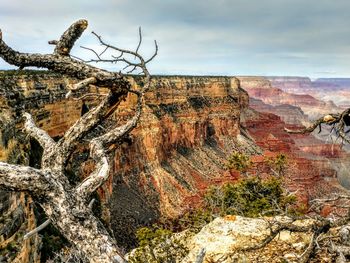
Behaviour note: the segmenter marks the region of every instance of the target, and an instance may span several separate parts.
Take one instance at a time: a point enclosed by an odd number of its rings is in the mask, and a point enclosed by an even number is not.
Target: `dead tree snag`
[[[53,54],[37,54],[21,53],[10,48],[3,40],[3,36],[0,30],[0,57],[7,62],[20,68],[29,67],[44,68],[80,79],[80,82],[68,88],[67,97],[73,96],[76,91],[93,84],[98,88],[103,87],[108,88],[108,92],[96,107],[87,112],[71,127],[57,143],[43,130],[36,126],[31,114],[23,111],[24,128],[27,133],[38,141],[44,150],[40,169],[9,164],[0,162],[0,185],[10,190],[29,192],[44,210],[48,218],[45,224],[52,223],[90,262],[126,262],[114,240],[110,236],[101,222],[93,214],[91,210],[91,194],[107,180],[109,175],[109,157],[106,152],[108,148],[116,145],[136,127],[142,111],[143,97],[150,85],[151,77],[147,69],[147,65],[156,55],[158,50],[157,43],[154,55],[149,59],[145,60],[139,53],[139,48],[142,40],[140,32],[140,40],[136,51],[122,49],[105,43],[99,35],[94,34],[105,48],[119,53],[111,59],[105,60],[99,55],[98,60],[88,61],[79,60],[70,56],[71,49],[88,25],[87,20],[79,20],[71,25],[63,34],[58,41],[49,41],[56,46]],[[94,137],[90,142],[90,156],[95,162],[95,170],[82,181],[75,186],[70,184],[65,174],[65,167],[75,145],[115,111],[128,92],[134,93],[138,98],[134,116],[124,124],[107,131],[103,134]],[[120,72],[112,72],[95,67],[87,63],[105,61],[116,63],[124,63],[125,69],[132,67],[131,73],[138,69],[143,76],[143,86],[138,90],[131,90],[129,83]],[[125,57],[135,57],[133,61]]]

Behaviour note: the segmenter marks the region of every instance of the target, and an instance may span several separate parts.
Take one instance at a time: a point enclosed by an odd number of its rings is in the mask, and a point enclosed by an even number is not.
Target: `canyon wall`
[[[343,109],[336,105],[331,101],[323,101],[312,96],[310,90],[313,90],[311,81],[307,78],[277,77],[273,78],[261,77],[239,77],[242,87],[248,92],[251,97],[262,100],[264,103],[275,106],[280,105],[289,105],[301,108],[304,113],[312,120],[319,118],[320,116],[328,113],[341,111]]]
[[[270,82],[264,78],[252,78],[216,77],[166,76],[154,77],[151,90],[146,94],[144,112],[140,122],[127,141],[117,148],[113,155],[111,176],[106,184],[98,191],[102,208],[100,212],[103,219],[113,231],[119,243],[126,247],[134,244],[133,235],[135,228],[153,221],[161,215],[171,217],[175,217],[190,208],[200,205],[202,195],[208,186],[236,180],[237,174],[225,170],[225,163],[228,155],[235,150],[252,154],[257,166],[262,160],[261,152],[271,157],[281,152],[290,155],[295,169],[290,172],[290,185],[292,190],[298,189],[306,199],[308,192],[314,192],[323,185],[327,192],[337,189],[337,175],[332,167],[323,164],[324,159],[317,158],[324,153],[329,154],[329,150],[301,147],[304,137],[292,136],[282,131],[286,123],[300,125],[307,122],[307,117],[298,106],[281,104],[276,102],[290,101],[291,97],[281,90],[272,88]],[[39,167],[40,157],[40,146],[21,132],[21,111],[24,109],[32,113],[38,125],[47,131],[53,138],[59,138],[81,115],[87,108],[93,106],[97,101],[65,100],[66,86],[76,80],[48,72],[29,72],[19,74],[8,72],[0,73],[1,129],[0,153],[2,160]],[[70,168],[76,176],[85,177],[93,168],[93,164],[87,159],[88,153],[87,143],[83,144],[76,151]],[[114,123],[122,123],[132,116],[136,98],[131,94],[112,117]],[[18,196],[13,197],[7,192],[4,201],[15,207],[22,201],[23,213],[32,214],[32,209],[28,204],[31,198]],[[243,88],[255,95],[261,100],[251,100],[251,106],[268,113],[261,113],[248,108],[249,101],[247,92]],[[305,99],[303,105],[322,105],[320,101]],[[2,218],[8,218],[16,212],[8,207]],[[133,86],[139,85],[141,80],[137,77],[129,77]],[[33,255],[38,246],[26,249],[27,253]],[[34,227],[28,223],[23,223],[26,231]],[[281,118],[271,113],[276,110],[285,117]],[[296,102],[301,97],[292,97]],[[19,226],[12,231],[19,232]],[[3,240],[10,240],[8,234]],[[335,160],[339,155],[332,155]]]
[[[341,108],[345,108],[350,106],[350,100],[349,102],[350,92],[350,79],[346,78],[320,78],[312,81],[308,78],[304,77],[267,77],[273,87],[280,89],[285,92],[289,93],[298,94],[307,94],[312,96],[317,99],[325,102],[329,102],[331,101]]]
[[[21,124],[20,113],[22,109],[32,110],[35,114],[39,126],[47,127],[53,137],[60,136],[72,123],[73,119],[79,116],[62,116],[62,109],[67,108],[66,102],[60,102],[64,96],[63,84],[65,81],[62,77],[57,75],[54,77],[43,74],[35,74],[16,76],[12,76],[12,72],[2,73],[0,75],[0,129],[0,160],[14,164],[31,165],[35,167],[39,167],[38,158],[35,154],[35,151],[31,151],[31,141],[26,135],[21,132]],[[23,241],[23,235],[36,227],[37,223],[34,213],[33,206],[33,200],[26,193],[18,193],[1,190],[0,195],[0,262],[40,262],[40,240],[38,236],[34,236],[27,240]],[[76,103],[70,105],[76,108]]]
[[[224,166],[227,155],[234,149],[249,151],[257,151],[249,140],[240,134],[240,110],[248,106],[248,94],[240,88],[237,78],[221,77],[155,77],[151,89],[146,95],[144,112],[138,127],[131,133],[131,139],[116,150],[112,163],[113,169],[110,179],[99,191],[101,201],[106,209],[102,209],[102,217],[110,226],[121,244],[133,243],[128,234],[132,233],[137,225],[143,225],[163,215],[175,217],[190,207],[199,204],[201,194],[207,186],[213,183],[234,180]],[[74,80],[47,72],[34,72],[30,74],[19,74],[9,72],[0,74],[0,85],[2,93],[2,114],[4,121],[1,132],[3,139],[1,153],[10,152],[10,147],[14,144],[20,158],[15,162],[39,167],[40,159],[40,148],[35,141],[31,140],[16,128],[22,127],[20,114],[23,109],[32,113],[38,125],[55,138],[59,138],[70,125],[81,116],[84,108],[96,103],[96,101],[88,101],[82,102],[71,99],[65,100],[66,86]],[[77,149],[72,167],[76,175],[84,177],[94,166],[86,159],[88,150],[85,144]],[[135,97],[130,95],[113,117],[114,122],[121,123],[132,115],[132,108],[135,103]],[[129,78],[133,85],[137,85],[139,79]],[[28,152],[35,153],[29,157]],[[13,155],[12,151],[6,155]]]
[[[321,182],[319,188],[321,192],[330,192],[337,188],[340,184],[348,189],[350,185],[350,172],[345,168],[350,166],[349,157],[350,157],[347,144],[343,147],[338,143],[334,143],[333,137],[329,135],[330,131],[324,126],[321,133],[315,132],[309,135],[290,135],[286,136],[281,130],[285,127],[296,128],[310,125],[310,121],[312,121],[321,114],[325,114],[331,112],[340,112],[343,110],[332,103],[326,103],[307,94],[310,90],[315,89],[312,82],[308,78],[286,77],[277,77],[273,78],[261,77],[238,77],[241,81],[241,87],[245,89],[249,93],[250,99],[250,108],[256,110],[255,117],[250,116],[247,125],[255,127],[249,131],[259,145],[268,150],[276,145],[285,152],[290,154],[294,167],[297,167],[298,175],[292,176],[294,178],[290,188],[304,189],[304,195],[306,192],[312,193],[316,181]],[[327,179],[319,181],[320,177]],[[294,91],[301,94],[294,94]],[[291,142],[286,142],[287,138]],[[265,152],[265,156],[270,154]],[[279,116],[277,120],[275,115]],[[274,148],[273,152],[277,152]]]

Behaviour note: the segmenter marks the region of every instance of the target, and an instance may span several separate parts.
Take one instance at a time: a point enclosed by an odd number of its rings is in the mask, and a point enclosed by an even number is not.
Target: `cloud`
[[[350,76],[350,26],[350,2],[346,0],[337,0],[336,4],[328,0],[269,0],[265,1],[251,0],[208,0],[204,1],[172,0],[136,0],[132,1],[122,0],[88,1],[78,0],[74,1],[62,0],[49,1],[39,0],[14,0],[0,2],[0,23],[6,42],[19,50],[30,52],[51,52],[52,48],[46,44],[48,40],[57,39],[70,23],[81,18],[89,19],[89,31],[94,30],[111,43],[125,47],[134,47],[137,43],[137,26],[142,26],[144,34],[143,52],[151,54],[153,47],[152,41],[156,38],[160,45],[159,55],[149,68],[156,74],[178,74],[253,75],[257,74],[276,75],[300,75],[321,76],[322,72],[333,71],[342,76]],[[95,39],[86,32],[78,44],[96,45]],[[80,55],[88,55],[76,48],[73,51]],[[8,67],[4,62],[0,61],[0,68]]]

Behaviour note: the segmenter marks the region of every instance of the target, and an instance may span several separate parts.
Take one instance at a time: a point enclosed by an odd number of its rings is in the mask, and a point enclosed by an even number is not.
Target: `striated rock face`
[[[303,112],[311,119],[315,119],[325,114],[336,112],[340,112],[341,108],[336,106],[332,101],[323,101],[315,98],[307,93],[308,87],[312,87],[310,79],[288,78],[276,78],[272,79],[263,77],[240,77],[242,88],[246,90],[251,97],[262,100],[265,103],[274,106],[287,104],[293,106],[300,107]],[[298,92],[294,93],[286,92],[289,91],[293,91],[298,88]],[[294,88],[296,84],[297,88]]]
[[[280,89],[284,91],[289,93],[300,94],[310,94],[310,92],[313,88],[313,83],[310,78],[306,77],[266,77],[266,79],[270,81],[272,86]]]
[[[241,90],[238,82],[235,78],[215,77],[156,77],[153,88],[146,96],[146,106],[140,123],[132,134],[133,143],[124,147],[116,153],[113,176],[114,176],[111,199],[112,229],[118,229],[128,222],[132,225],[145,223],[157,216],[154,211],[166,216],[175,217],[179,215],[190,207],[199,206],[202,193],[211,184],[234,180],[230,173],[223,168],[228,154],[238,148],[254,151],[254,147],[247,147],[248,140],[240,134],[240,114],[242,109],[248,106],[248,97],[245,91]],[[135,102],[133,97],[129,97],[117,114],[119,118],[125,119],[125,115],[131,114],[127,111]],[[135,201],[131,204],[125,196],[125,192]],[[142,211],[139,215],[135,214],[135,210]]]
[[[146,95],[145,101],[146,106],[140,123],[131,136],[131,140],[115,151],[113,169],[110,179],[99,191],[101,201],[110,208],[101,212],[105,221],[109,222],[119,242],[128,245],[130,235],[137,225],[146,223],[156,218],[161,214],[168,216],[176,216],[191,206],[199,205],[200,196],[208,185],[233,180],[232,175],[223,168],[227,155],[234,149],[242,148],[247,151],[255,151],[254,146],[248,147],[250,141],[240,134],[240,111],[248,105],[248,94],[240,88],[237,79],[226,77],[156,77],[152,89]],[[23,107],[33,114],[38,124],[53,137],[59,137],[81,115],[84,105],[78,101],[63,99],[66,92],[65,86],[73,80],[47,72],[24,75],[0,75],[3,94],[1,98],[8,117],[3,127],[17,127],[20,122],[20,112]],[[72,167],[77,175],[83,176],[90,172],[93,164],[84,161],[88,155],[85,147],[77,149],[76,157],[77,165],[83,161],[82,165]],[[40,148],[34,141],[23,143],[27,148],[23,152],[23,159],[28,161],[34,166],[39,166]],[[135,103],[135,97],[130,95],[113,117],[116,122],[123,122],[133,114],[131,109]],[[25,154],[30,146],[39,154],[31,158]],[[6,137],[16,142],[21,133],[12,133]],[[10,144],[4,146],[0,154],[5,154]],[[138,85],[139,80],[130,78],[134,85]],[[95,103],[88,100],[87,104]]]
[[[289,187],[298,191],[305,200],[318,194],[336,191],[343,191],[339,188],[338,181],[345,187],[349,189],[349,183],[350,173],[343,167],[348,167],[349,163],[349,154],[345,152],[341,149],[340,145],[333,144],[329,136],[329,131],[325,131],[321,134],[313,133],[318,137],[316,138],[312,135],[289,135],[282,130],[287,126],[292,127],[308,126],[310,122],[310,117],[303,112],[311,108],[307,105],[315,105],[314,111],[318,112],[320,105],[327,105],[313,98],[308,102],[302,101],[298,102],[300,106],[293,106],[300,96],[307,99],[308,95],[298,95],[287,93],[279,89],[272,87],[267,78],[255,77],[246,77],[241,79],[241,86],[247,90],[250,96],[250,107],[259,112],[251,111],[246,111],[243,118],[243,123],[256,141],[256,143],[265,150],[265,155],[272,155],[278,151],[286,153],[289,157],[294,170],[289,171],[290,180]],[[309,79],[300,78],[274,78],[274,84],[279,83],[279,87],[305,89],[312,88]],[[292,104],[284,99],[295,96]],[[328,112],[333,111],[324,106],[323,111]],[[333,108],[340,111],[338,107]],[[280,104],[282,100],[285,104]],[[316,117],[311,114],[311,118]]]
[[[250,97],[249,102],[249,106],[253,109],[259,112],[263,112],[275,114],[279,116],[285,123],[290,124],[298,125],[302,126],[309,125],[309,121],[308,116],[304,114],[300,107],[292,106],[294,105],[284,104],[274,106],[269,104],[264,103],[262,100],[253,98],[254,97]]]
[[[254,166],[252,171],[257,170],[268,173],[270,170],[264,170],[264,157],[273,157],[280,153],[286,154],[288,159],[288,168],[285,173],[286,185],[290,191],[295,191],[301,202],[307,203],[310,198],[314,198],[318,196],[335,192],[343,192],[346,190],[339,185],[339,180],[344,187],[347,185],[345,178],[349,178],[349,173],[342,168],[348,164],[349,154],[341,151],[339,146],[324,143],[309,135],[296,135],[289,134],[284,131],[284,127],[296,128],[298,126],[288,125],[276,115],[269,113],[260,113],[252,109],[245,109],[242,114],[242,124],[249,132],[257,144],[263,151],[263,155],[253,157]]]
[[[209,184],[211,179],[223,175],[223,163],[227,154],[235,146],[236,138],[239,134],[240,116],[241,109],[248,106],[248,96],[239,86],[235,78],[213,77],[162,77],[155,80],[153,89],[146,96],[146,107],[140,123],[133,133],[134,142],[127,151],[120,151],[117,155],[115,162],[115,175],[125,178],[135,178],[142,175],[141,182],[154,185],[157,189],[158,196],[160,200],[160,208],[163,213],[170,215],[176,215],[183,209],[182,204],[186,197],[196,194],[197,190]],[[117,114],[119,118],[123,118],[124,108],[129,109],[133,103],[133,98],[129,98]],[[141,157],[136,161],[132,158],[136,155]]]
[[[128,140],[114,152],[110,179],[99,191],[100,200],[103,204],[102,217],[111,228],[120,244],[127,246],[133,244],[132,235],[136,227],[148,223],[162,215],[175,218],[188,208],[200,205],[201,198],[207,186],[236,180],[236,175],[227,172],[224,166],[227,157],[234,149],[253,154],[261,153],[260,146],[266,154],[271,156],[280,152],[287,152],[291,157],[295,168],[290,174],[290,188],[294,190],[298,189],[306,198],[308,194],[324,187],[325,191],[338,190],[334,170],[317,157],[328,151],[321,150],[316,153],[307,148],[299,147],[305,137],[291,136],[283,131],[285,124],[279,117],[270,113],[261,114],[248,109],[248,94],[241,88],[238,80],[233,77],[187,77],[168,76],[154,78],[152,89],[146,94],[144,111],[141,121]],[[38,167],[40,160],[40,148],[35,141],[29,139],[15,128],[20,126],[20,113],[23,107],[33,114],[38,124],[52,136],[58,138],[79,118],[85,109],[97,101],[85,101],[65,100],[66,85],[74,81],[56,74],[39,72],[25,75],[16,75],[0,74],[1,104],[1,136],[0,155],[3,160],[12,160],[17,163],[26,163]],[[276,109],[285,116],[284,121],[298,125],[303,124],[305,116],[297,106],[267,105],[262,101],[255,101],[256,108],[269,110]],[[77,149],[71,169],[79,176],[84,177],[93,168],[93,164],[86,160],[88,156],[88,149],[83,145]],[[267,79],[258,78],[251,82],[246,79],[240,79],[248,91],[271,92],[271,97],[277,97],[275,93],[283,94],[282,90],[272,89]],[[131,94],[113,116],[113,122],[122,123],[132,116],[136,98]],[[129,77],[134,87],[141,84],[137,77]],[[240,128],[242,123],[257,143],[252,142],[246,132]],[[263,156],[255,156],[257,164],[262,160]],[[335,151],[335,160],[339,154]]]
[[[330,101],[334,102],[337,106],[342,107],[350,107],[349,95],[350,97],[350,79],[346,78],[322,78],[312,81],[308,78],[288,77],[268,77],[273,87],[283,90],[284,92],[296,94],[308,94],[319,100],[325,101],[326,102]]]

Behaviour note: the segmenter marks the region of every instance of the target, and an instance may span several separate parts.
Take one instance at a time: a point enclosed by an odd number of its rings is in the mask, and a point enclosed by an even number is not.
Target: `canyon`
[[[201,199],[208,186],[237,181],[237,171],[227,171],[225,164],[228,156],[234,151],[243,152],[252,156],[254,164],[252,173],[260,167],[263,174],[268,172],[264,166],[264,156],[273,157],[281,153],[288,155],[289,167],[286,173],[288,189],[296,193],[305,205],[309,199],[325,194],[344,191],[350,187],[349,154],[337,144],[327,143],[321,138],[310,135],[290,135],[284,131],[284,127],[295,128],[309,124],[312,119],[322,114],[341,110],[348,102],[344,100],[339,104],[323,100],[315,95],[303,94],[302,90],[313,90],[310,79],[286,79],[255,77],[154,76],[151,90],[146,94],[144,111],[139,124],[126,141],[114,151],[111,175],[107,183],[99,190],[100,216],[113,231],[118,243],[127,248],[135,243],[134,232],[137,227],[149,224],[162,216],[175,218],[187,210],[200,205]],[[40,160],[40,147],[21,131],[22,121],[20,115],[23,109],[32,113],[38,126],[45,130],[54,138],[58,138],[89,108],[96,104],[96,100],[65,100],[66,87],[77,80],[49,72],[36,71],[10,72],[0,72],[0,118],[1,126],[0,157],[1,161],[38,167]],[[11,254],[21,262],[38,262],[40,242],[38,235],[23,243],[23,234],[36,226],[32,199],[27,195],[2,191],[0,208],[0,253],[10,243],[15,244],[16,252]],[[94,166],[88,158],[87,142],[82,142],[72,159],[72,164],[67,168],[77,177],[83,178]],[[132,114],[136,99],[133,95],[129,95],[112,117],[112,123],[124,123]],[[140,84],[140,78],[131,75],[128,80],[135,86]],[[11,223],[14,217],[16,224]],[[347,92],[345,87],[341,92]]]

